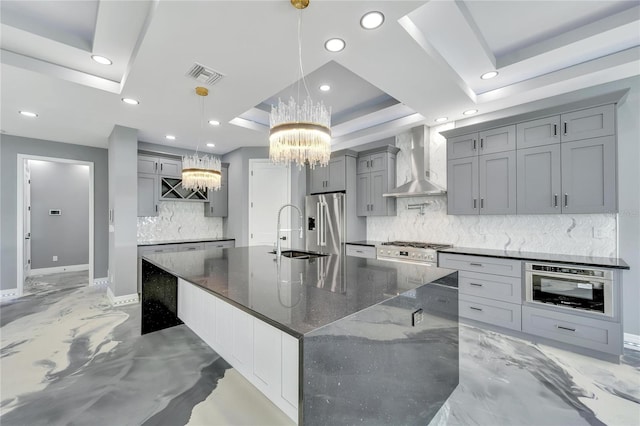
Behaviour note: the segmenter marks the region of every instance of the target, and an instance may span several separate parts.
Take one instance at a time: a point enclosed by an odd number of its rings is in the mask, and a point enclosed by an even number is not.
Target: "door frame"
[[[88,285],[93,284],[94,270],[94,169],[94,163],[92,162],[54,157],[49,157],[25,154],[17,154],[17,213],[16,217],[17,223],[17,292],[16,296],[19,297],[23,295],[24,275],[24,237],[23,233],[24,219],[23,199],[24,197],[24,162],[30,160],[36,160],[89,166],[89,253],[89,278]]]
[[[248,186],[247,219],[247,230],[248,228],[247,237],[247,245],[250,245],[252,229],[251,216],[252,207],[251,206],[252,195],[251,174],[253,170],[255,164],[274,164],[270,159],[259,159],[249,159],[248,178],[249,185]],[[286,194],[287,203],[291,203],[291,182],[292,176],[291,169],[291,165],[288,164],[283,166],[285,166],[287,170],[287,196]],[[290,215],[290,219],[288,224],[291,229],[291,221],[293,216]]]

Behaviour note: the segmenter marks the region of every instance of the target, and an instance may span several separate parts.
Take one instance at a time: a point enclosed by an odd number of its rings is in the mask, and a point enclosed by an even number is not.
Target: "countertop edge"
[[[138,242],[136,246],[140,247],[158,245],[185,244],[192,243],[207,242],[230,241],[235,241],[235,238],[206,238],[204,239],[199,239],[177,240],[172,241],[150,242]]]
[[[577,265],[597,267],[622,270],[630,270],[630,268],[623,259],[617,258],[618,265],[607,264],[599,262],[590,262],[578,259],[569,259],[572,255],[562,255],[550,253],[539,253],[540,257],[535,257],[535,253],[530,253],[530,255],[519,255],[516,253],[506,253],[502,254],[487,252],[482,252],[483,249],[456,247],[437,250],[438,253],[446,253],[473,256],[510,259],[528,261]],[[567,257],[567,259],[561,259],[561,257]],[[556,259],[554,256],[558,256]]]

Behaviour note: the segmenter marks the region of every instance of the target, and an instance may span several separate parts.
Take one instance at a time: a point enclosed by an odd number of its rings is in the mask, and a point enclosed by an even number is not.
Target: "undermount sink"
[[[281,255],[285,257],[297,259],[310,259],[320,257],[327,256],[327,254],[318,253],[295,250],[281,250]],[[275,254],[275,251],[271,251],[270,253]]]

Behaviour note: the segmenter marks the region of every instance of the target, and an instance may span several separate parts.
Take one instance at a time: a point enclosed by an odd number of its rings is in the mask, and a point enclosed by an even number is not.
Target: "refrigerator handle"
[[[316,222],[317,220],[316,229],[317,245],[320,246],[321,242],[320,231],[321,233],[322,223],[320,209],[320,202],[317,202],[316,205]]]
[[[321,225],[322,225],[321,232],[321,244],[322,246],[326,246],[326,219],[327,215],[326,212],[326,208],[327,206],[325,202],[322,202],[321,205],[322,218]]]

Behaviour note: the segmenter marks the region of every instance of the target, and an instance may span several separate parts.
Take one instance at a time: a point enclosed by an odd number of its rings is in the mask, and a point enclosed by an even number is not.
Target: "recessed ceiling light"
[[[496,71],[492,71],[482,74],[480,78],[484,80],[492,79],[492,78],[496,77],[499,73]]]
[[[92,55],[91,58],[96,62],[103,65],[111,65],[112,63],[113,62],[109,59],[103,56],[97,55]]]
[[[440,117],[435,119],[435,122],[444,122],[448,120],[448,117]]]
[[[345,48],[346,44],[345,41],[339,38],[333,38],[328,40],[327,40],[324,45],[327,50],[331,52],[337,52],[341,51]]]
[[[215,144],[213,143],[207,143],[206,145],[209,147],[215,147]]]
[[[38,117],[38,114],[34,113],[35,112],[24,111],[20,110],[19,113],[20,114],[27,117],[34,118]]]
[[[383,24],[384,20],[384,16],[381,12],[377,11],[367,12],[360,20],[360,25],[365,29],[375,29],[379,27]]]
[[[122,98],[122,101],[125,103],[132,105],[138,105],[139,103],[139,101],[131,98]]]
[[[177,138],[173,135],[166,135],[166,137],[165,135],[166,139],[170,140],[174,140]]]
[[[319,86],[319,89],[322,91],[327,92],[325,91],[329,91],[331,90],[331,86],[327,84],[322,84],[324,85]]]
[[[464,110],[463,115],[471,115],[476,113],[479,111],[476,109],[473,109],[465,111]]]
[[[220,124],[220,122],[216,120],[209,120],[208,123],[213,126],[219,126]]]

